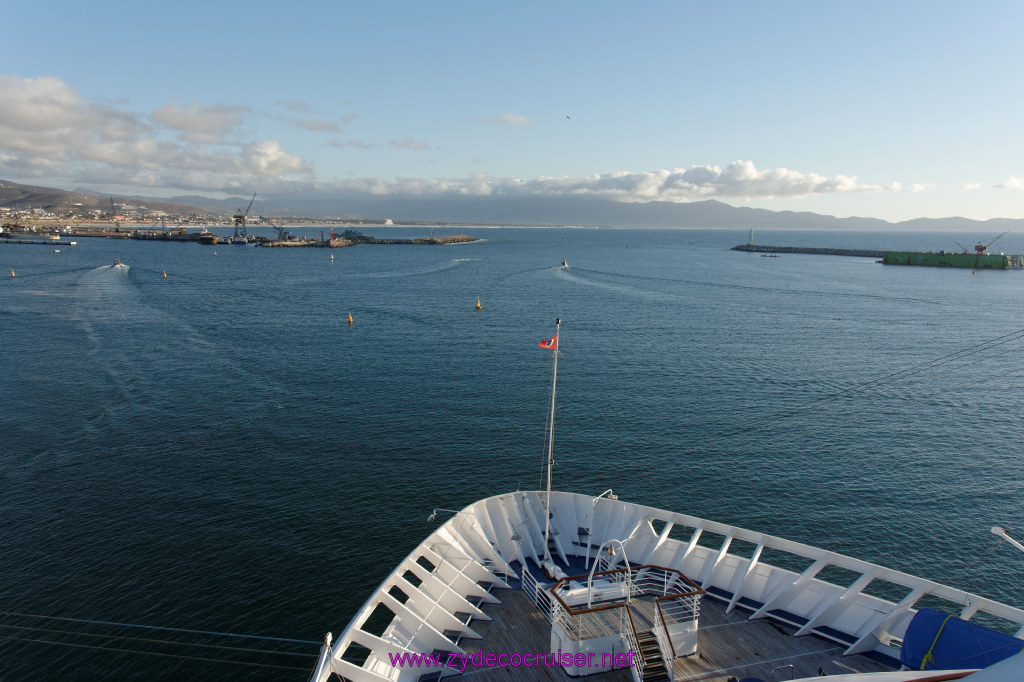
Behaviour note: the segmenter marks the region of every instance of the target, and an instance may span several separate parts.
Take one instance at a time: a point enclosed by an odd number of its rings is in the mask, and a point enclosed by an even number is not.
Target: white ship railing
[[[536,607],[550,624],[553,620],[552,611],[552,602],[550,594],[537,580],[530,572],[524,568],[522,574],[523,590],[531,599]]]
[[[790,623],[800,635],[813,633],[842,644],[845,655],[875,651],[897,657],[905,629],[920,606],[946,602],[938,607],[963,619],[992,623],[1018,637],[1024,636],[1024,610],[930,580],[817,547],[700,518],[628,502],[555,491],[551,496],[550,520],[558,555],[595,558],[593,543],[620,537],[630,564],[656,565],[685,574],[729,610],[744,609],[752,620],[767,617]],[[543,524],[536,521],[536,509],[543,509],[544,492],[517,492],[479,500],[429,536],[380,585],[333,644],[328,669],[350,680],[414,679],[411,669],[399,671],[388,664],[388,653],[424,653],[440,648],[461,652],[443,634],[451,628],[473,638],[472,627],[454,618],[457,612],[469,613],[474,619],[488,619],[477,604],[499,601],[477,585],[480,581],[506,587],[500,575],[519,577],[510,565],[533,560],[539,563],[545,548]],[[371,613],[381,605],[394,613],[394,620],[382,635],[365,631]],[[371,651],[361,664],[348,662],[347,650],[364,646]],[[409,597],[405,603],[396,602],[388,593],[396,587]],[[669,627],[670,605],[660,603]],[[835,569],[844,574],[842,583],[831,577]],[[681,618],[687,618],[686,607],[677,606]],[[587,630],[582,624],[574,627],[579,633]]]
[[[815,633],[843,645],[845,655],[877,651],[897,658],[904,631],[920,606],[931,605],[970,621],[983,614],[982,622],[1024,639],[1024,610],[926,579],[821,548],[696,517],[630,503],[566,493],[554,493],[552,506],[553,522],[563,533],[576,532],[581,540],[573,546],[578,557],[594,558],[593,543],[610,538],[621,538],[630,562],[658,565],[675,569],[691,577],[715,598],[724,602],[729,613],[738,608],[745,610],[751,619],[770,617],[792,624],[800,635]],[[843,583],[832,582],[838,572]],[[598,562],[608,562],[603,556],[596,556]]]
[[[644,680],[644,671],[646,663],[637,639],[637,632],[629,609],[627,608],[622,610],[620,629],[625,637],[629,651],[635,652],[632,658],[632,665],[636,675],[636,680]]]

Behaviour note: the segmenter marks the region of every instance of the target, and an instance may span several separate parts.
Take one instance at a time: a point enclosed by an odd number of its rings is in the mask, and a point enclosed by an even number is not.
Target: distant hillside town
[[[213,201],[198,197],[190,197],[205,207],[146,198],[129,198],[24,185],[0,180],[0,224],[9,226],[40,225],[49,228],[86,224],[122,226],[134,228],[168,226],[231,226],[237,224],[237,216],[242,213],[248,225],[274,227],[284,224],[325,225],[349,224],[364,225],[388,225],[392,222],[386,218],[332,217],[312,217],[300,214],[290,215],[274,212],[272,217],[261,215],[254,209],[253,200],[239,198]]]
[[[84,222],[109,223],[119,222],[128,223],[149,223],[162,220],[169,222],[189,224],[208,224],[219,217],[210,214],[171,212],[166,210],[151,208],[144,205],[135,205],[122,203],[107,210],[91,208],[78,204],[56,210],[36,207],[22,208],[0,207],[0,221],[7,223],[20,223],[40,221],[78,223]],[[231,224],[231,216],[222,216],[225,224]]]

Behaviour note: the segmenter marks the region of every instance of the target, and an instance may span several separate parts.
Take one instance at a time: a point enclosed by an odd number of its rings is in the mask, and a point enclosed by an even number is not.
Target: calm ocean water
[[[479,498],[540,484],[551,359],[537,344],[563,319],[555,441],[557,488],[595,495],[610,487],[627,500],[704,516],[835,550],[1024,606],[1019,577],[1024,557],[988,534],[995,523],[1018,529],[1024,480],[1020,456],[1024,273],[884,267],[871,259],[808,255],[768,258],[728,250],[749,237],[745,231],[465,228],[481,242],[450,247],[364,246],[330,251],[80,239],[74,247],[0,245],[0,435],[0,679],[306,679],[318,645],[119,627],[119,623],[319,641],[328,630],[338,634],[384,576],[430,531],[424,519],[434,507],[459,508]],[[980,236],[948,233],[759,232],[757,242],[783,245],[951,250]],[[1024,235],[1006,235],[993,249],[1024,254]],[[423,237],[425,230],[394,228],[386,234]],[[139,640],[181,640],[202,647]]]

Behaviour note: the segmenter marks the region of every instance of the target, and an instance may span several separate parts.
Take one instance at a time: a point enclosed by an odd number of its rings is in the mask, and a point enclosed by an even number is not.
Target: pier
[[[47,240],[33,239],[16,239],[2,238],[0,242],[4,243],[13,244],[40,245],[66,245],[64,246],[76,245],[76,242],[72,241],[61,241],[46,239]]]
[[[883,258],[886,252],[881,250],[850,249],[838,248],[804,247],[759,245],[750,243],[732,247],[732,250],[763,253],[774,253],[824,255],[831,255],[878,258]]]
[[[975,253],[941,251],[935,252],[885,251],[854,249],[773,246],[748,243],[732,247],[732,250],[773,254],[785,253],[791,254],[835,255],[876,258],[881,263],[888,265],[902,265],[959,268],[967,268],[975,271],[981,269],[1024,269],[1024,255],[986,253],[986,245],[979,244]]]
[[[342,236],[326,240],[291,239],[279,240],[259,240],[256,245],[264,247],[305,247],[336,248],[352,246],[359,244],[382,245],[444,245],[477,241],[478,238],[463,234],[409,239],[378,238],[367,236],[353,230],[347,230]]]

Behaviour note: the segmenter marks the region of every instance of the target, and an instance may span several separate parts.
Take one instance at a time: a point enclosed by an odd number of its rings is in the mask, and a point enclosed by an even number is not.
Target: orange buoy
[[[167,278],[167,274],[166,271],[163,271],[163,277],[166,278]]]
[[[351,325],[353,324],[353,319],[351,313],[352,312],[349,312],[348,317],[348,324]]]
[[[14,271],[12,268],[11,272],[11,276],[12,278],[16,276]]]

